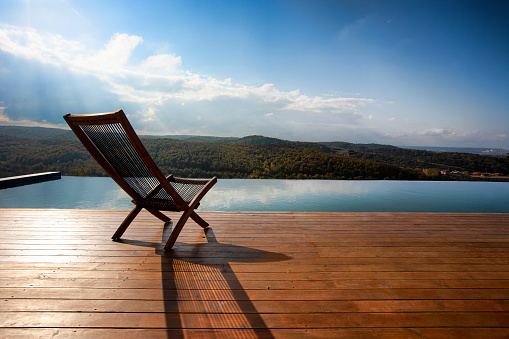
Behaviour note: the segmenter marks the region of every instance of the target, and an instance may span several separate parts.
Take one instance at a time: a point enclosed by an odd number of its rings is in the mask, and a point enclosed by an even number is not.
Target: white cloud
[[[113,72],[121,72],[123,67],[127,65],[129,57],[138,44],[139,44],[144,40],[140,37],[136,36],[130,36],[126,34],[122,34],[116,33],[111,39],[105,47],[105,48],[92,55],[83,54],[79,54],[75,56],[70,56],[63,61],[81,70],[93,72],[96,71],[112,73]]]
[[[282,109],[289,110],[295,110],[300,111],[315,112],[319,113],[324,111],[338,113],[342,113],[349,112],[357,115],[356,108],[360,106],[364,106],[367,103],[374,102],[370,99],[354,98],[335,98],[325,99],[321,97],[315,97],[311,98],[304,95],[299,95],[293,98],[288,97],[288,99],[293,99]]]
[[[73,72],[95,77],[103,82],[106,90],[115,95],[122,102],[137,105],[137,114],[143,123],[165,121],[170,125],[165,112],[179,111],[183,114],[190,114],[192,109],[206,109],[199,113],[206,122],[208,114],[217,121],[226,122],[234,113],[240,122],[249,120],[254,116],[263,115],[262,111],[275,113],[292,112],[291,118],[304,123],[311,113],[326,123],[330,114],[345,118],[350,122],[366,117],[357,110],[374,100],[363,98],[321,97],[309,97],[298,90],[286,92],[278,90],[273,84],[264,84],[260,86],[251,86],[235,83],[229,78],[223,80],[187,71],[182,68],[182,58],[173,54],[158,54],[149,56],[137,65],[130,63],[130,57],[137,46],[143,42],[142,37],[118,33],[100,50],[92,51],[79,42],[66,40],[61,36],[41,33],[31,28],[24,28],[12,26],[2,26],[0,30],[0,50],[13,55],[27,59],[35,59],[43,63],[64,67]]]
[[[176,56],[173,54],[158,54],[160,55],[149,56],[142,64],[141,69],[147,72],[163,72],[166,74],[172,74],[176,72],[181,65],[182,61],[180,56]]]
[[[58,35],[42,34],[38,33],[35,29],[29,28],[20,28],[8,25],[0,30],[0,50],[7,52],[16,56],[31,59],[36,59],[42,62],[57,65],[62,63],[77,53],[85,49],[79,42],[73,41],[67,41]]]
[[[471,130],[461,130],[449,128],[432,128],[429,129],[411,132],[397,133],[385,133],[384,136],[386,142],[398,145],[417,146],[453,146],[490,147],[494,147],[494,145],[499,145],[504,148],[503,144],[509,142],[509,137],[502,135],[498,135],[489,131]]]
[[[143,112],[137,112],[140,113],[144,117],[143,120],[143,121],[148,122],[154,121],[154,118],[157,112],[157,111],[153,106],[149,106],[148,108],[147,106]]]
[[[18,120],[9,118],[8,116],[3,113],[4,109],[8,108],[6,107],[0,107],[0,123],[6,125],[16,126],[39,127],[56,128],[67,129],[65,125],[63,123],[61,124],[56,124],[50,123],[44,120],[39,122],[34,121],[27,119],[20,119]]]
[[[421,135],[428,136],[438,136],[442,137],[459,139],[460,138],[469,138],[480,135],[481,133],[482,132],[476,130],[472,131],[460,131],[448,128],[431,128],[433,129],[423,130],[416,133]]]

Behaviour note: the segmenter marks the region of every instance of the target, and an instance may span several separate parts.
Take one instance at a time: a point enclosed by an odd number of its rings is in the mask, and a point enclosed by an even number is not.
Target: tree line
[[[507,169],[498,162],[496,157],[491,157],[468,153],[438,152],[398,148],[374,148],[363,151],[349,150],[347,155],[359,159],[387,162],[397,166],[408,168],[435,168],[441,170],[455,170],[472,172],[507,173]]]
[[[231,143],[192,142],[172,139],[144,139],[143,141],[147,149],[164,174],[171,174],[184,177],[204,177],[217,176],[221,178],[259,178],[324,179],[398,179],[411,180],[419,178],[419,174],[411,170],[400,168],[393,165],[321,152],[306,148],[290,146]],[[0,135],[0,177],[10,176],[49,171],[60,171],[65,175],[104,176],[104,172],[92,158],[79,141],[71,141],[46,139],[38,140]]]
[[[326,143],[298,142],[260,136],[250,136],[242,138],[192,137],[178,136],[178,139],[164,138],[142,138],[149,152],[165,174],[172,174],[185,177],[209,177],[214,175],[223,178],[251,178],[378,179],[402,179],[406,180],[429,179],[422,171],[415,171],[410,169],[443,169],[473,172],[508,173],[509,169],[504,164],[503,158],[497,158],[468,153],[435,152],[411,149],[404,149],[389,145],[369,144],[354,144],[343,142]],[[55,129],[11,127],[1,126],[0,131],[0,177],[48,171],[60,171],[65,175],[104,176],[104,172],[70,131]],[[29,138],[21,138],[15,135],[27,135]],[[449,179],[441,176],[437,179]],[[455,179],[472,179],[456,177]]]

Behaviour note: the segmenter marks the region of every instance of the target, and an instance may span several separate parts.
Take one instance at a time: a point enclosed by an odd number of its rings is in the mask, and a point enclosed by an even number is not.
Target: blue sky
[[[479,1],[354,0],[350,1],[290,0],[284,1],[141,1],[1,0],[0,5],[0,125],[65,127],[62,117],[65,113],[93,113],[124,109],[136,129],[143,134],[185,134],[231,136],[262,135],[292,140],[319,141],[341,141],[403,145],[496,147],[509,148],[509,2],[501,0]]]

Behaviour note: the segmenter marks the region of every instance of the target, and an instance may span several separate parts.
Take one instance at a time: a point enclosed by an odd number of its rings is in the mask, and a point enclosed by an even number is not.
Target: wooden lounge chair
[[[165,177],[148,153],[122,110],[116,112],[84,115],[76,115],[66,114],[64,118],[78,138],[90,153],[106,172],[132,199],[135,206],[116,231],[112,238],[115,240],[121,237],[127,228],[143,207],[158,218],[165,222],[172,220],[159,211],[182,211],[183,213],[173,230],[164,248],[166,250],[171,249],[188,218],[190,217],[203,228],[208,227],[208,223],[203,220],[195,211],[203,197],[217,181],[216,177],[209,179],[192,179],[178,178],[171,175]]]

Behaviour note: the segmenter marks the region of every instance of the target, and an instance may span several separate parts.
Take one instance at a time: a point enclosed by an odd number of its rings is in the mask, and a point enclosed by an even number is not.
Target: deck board
[[[119,242],[109,239],[128,211],[0,209],[0,337],[113,338],[281,338],[311,337],[322,338],[421,338],[478,337],[509,338],[509,214],[408,213],[222,212],[203,212],[199,214],[212,225],[206,233],[192,221],[188,222],[172,251],[164,252],[163,248],[169,229],[164,230],[161,222],[148,213],[141,212]],[[175,220],[179,215],[168,213]]]

